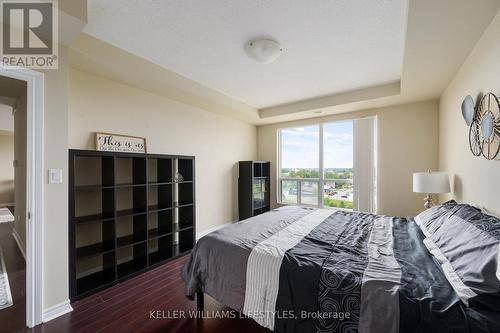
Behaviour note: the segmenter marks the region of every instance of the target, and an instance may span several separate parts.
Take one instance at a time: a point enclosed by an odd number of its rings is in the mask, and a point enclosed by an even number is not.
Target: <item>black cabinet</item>
[[[239,196],[238,200],[239,204],[239,220],[243,220],[253,216],[261,214],[270,210],[270,162],[264,161],[239,161],[239,179],[238,177]]]
[[[195,159],[191,156],[117,153],[81,150],[69,150],[69,258],[70,300],[74,301],[124,280],[190,251],[195,244]]]

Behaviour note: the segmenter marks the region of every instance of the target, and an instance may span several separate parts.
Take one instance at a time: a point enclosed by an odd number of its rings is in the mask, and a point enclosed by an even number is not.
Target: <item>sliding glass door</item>
[[[353,120],[323,124],[323,205],[327,207],[335,207],[353,209],[353,190],[354,192],[353,181],[354,176],[353,171],[354,152],[353,137]]]
[[[278,202],[285,204],[292,204],[319,207],[333,207],[369,211],[375,211],[375,134],[376,118],[363,119],[350,120],[284,129],[279,129],[279,159]]]
[[[319,145],[320,125],[314,125],[280,130],[281,153],[280,154],[280,183],[281,194],[280,203],[293,204],[318,206],[319,196],[320,149]]]

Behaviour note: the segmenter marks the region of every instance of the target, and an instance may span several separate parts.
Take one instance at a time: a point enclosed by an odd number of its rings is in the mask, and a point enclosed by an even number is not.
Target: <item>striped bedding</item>
[[[208,235],[199,240],[182,272],[186,287],[186,296],[192,299],[199,290],[253,319],[261,325],[277,332],[482,332],[490,332],[500,326],[499,315],[464,307],[445,277],[440,267],[422,242],[425,237],[412,219],[398,218],[338,210],[283,207],[247,220],[232,224]]]

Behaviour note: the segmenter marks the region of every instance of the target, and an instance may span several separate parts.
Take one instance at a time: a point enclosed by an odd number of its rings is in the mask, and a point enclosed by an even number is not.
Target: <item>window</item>
[[[294,204],[321,207],[335,207],[368,211],[375,211],[375,134],[376,118],[365,118],[363,119],[342,121],[317,125],[283,129],[279,129],[279,160],[278,201],[283,204]]]
[[[323,182],[324,186],[323,195],[323,206],[353,209],[353,164],[354,160],[353,155],[353,120],[323,124],[323,160],[324,168],[323,172],[324,178]]]
[[[282,129],[280,132],[281,151],[280,176],[281,202],[291,204],[318,205],[319,195],[318,197],[320,164],[319,159],[319,146],[320,125],[301,127],[287,129]]]

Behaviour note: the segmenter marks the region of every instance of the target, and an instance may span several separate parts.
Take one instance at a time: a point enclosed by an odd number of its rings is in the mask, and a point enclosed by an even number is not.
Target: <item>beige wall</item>
[[[500,13],[498,13],[493,21],[443,94],[440,100],[440,155],[439,164],[441,169],[449,173],[454,184],[453,188],[454,192],[445,198],[453,197],[462,202],[466,202],[489,210],[500,215],[500,160],[490,161],[482,157],[474,157],[469,149],[468,136],[469,129],[462,118],[460,106],[465,96],[470,94],[476,101],[479,94],[491,92],[498,94],[500,90],[500,68],[499,64],[500,54]]]
[[[43,262],[43,308],[46,309],[69,299],[68,286],[68,184],[67,177],[68,153],[67,149],[68,145],[68,66],[67,47],[59,46],[59,70],[46,70],[44,84],[44,161],[45,181],[44,191]],[[63,170],[63,182],[59,184],[48,184],[48,171],[51,168]]]
[[[409,216],[419,213],[423,208],[423,196],[412,192],[412,173],[429,169],[436,170],[438,165],[438,101],[423,102],[361,111],[313,119],[261,126],[257,128],[258,138],[257,145],[258,159],[272,161],[272,169],[271,195],[273,207],[277,205],[276,199],[277,134],[277,129],[281,127],[301,126],[307,124],[357,118],[376,115],[378,120],[378,176],[377,180],[378,184],[378,213],[396,216]]]
[[[7,204],[11,204],[14,203],[14,170],[13,166],[14,154],[14,138],[13,134],[11,135],[0,135],[0,208]]]
[[[237,161],[242,160],[250,160],[256,158],[256,127],[238,120],[215,114],[97,76],[71,68],[70,73],[69,129],[69,148],[94,149],[94,132],[98,131],[147,137],[148,152],[163,154],[177,154],[194,155],[196,159],[197,230],[202,231],[221,224],[237,220],[238,216],[237,195]]]

